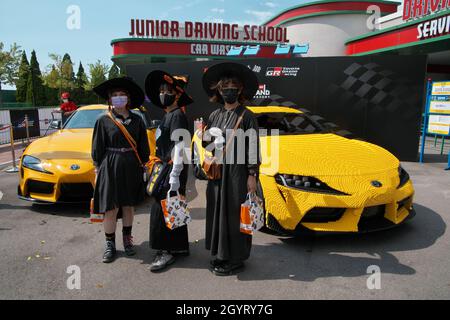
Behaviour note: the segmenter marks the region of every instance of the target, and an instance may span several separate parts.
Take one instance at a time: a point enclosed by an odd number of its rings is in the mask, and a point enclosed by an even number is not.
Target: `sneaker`
[[[136,251],[133,244],[133,237],[130,235],[123,235],[123,245],[127,256],[132,256],[136,254]]]
[[[116,254],[116,251],[115,242],[110,240],[107,240],[105,246],[105,250],[103,256],[103,263],[108,263],[113,262]]]
[[[159,251],[155,257],[155,258],[150,267],[150,271],[155,272],[160,271],[164,269],[171,264],[175,262],[175,258],[173,255],[166,251]]]

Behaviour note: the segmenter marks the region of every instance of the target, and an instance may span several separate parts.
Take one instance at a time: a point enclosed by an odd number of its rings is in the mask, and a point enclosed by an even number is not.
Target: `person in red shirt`
[[[60,105],[60,109],[58,111],[62,113],[62,116],[63,124],[67,119],[73,112],[77,110],[77,106],[74,102],[70,100],[70,95],[68,92],[64,92],[61,96],[62,102]]]

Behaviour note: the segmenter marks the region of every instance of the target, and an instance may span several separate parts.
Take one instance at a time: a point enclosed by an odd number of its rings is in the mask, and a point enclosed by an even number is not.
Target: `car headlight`
[[[47,173],[51,174],[52,173],[48,171],[43,168],[42,165],[41,160],[35,157],[27,155],[25,155],[22,160],[22,166],[29,169],[45,173]]]
[[[310,192],[324,193],[328,194],[343,195],[347,195],[349,194],[334,189],[330,187],[325,183],[314,177],[286,174],[277,174],[275,177],[276,182],[284,186],[298,189]]]
[[[406,171],[406,170],[401,167],[403,166],[399,166],[398,171],[400,180],[399,184],[397,188],[401,188],[403,186],[410,180],[410,176],[409,175]]]

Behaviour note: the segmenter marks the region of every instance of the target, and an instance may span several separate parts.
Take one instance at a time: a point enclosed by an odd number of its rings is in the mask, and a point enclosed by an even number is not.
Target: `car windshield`
[[[63,129],[73,129],[90,128],[94,128],[96,120],[103,114],[108,110],[105,109],[93,109],[89,110],[79,110],[74,113],[68,120]]]
[[[90,128],[94,128],[96,120],[103,114],[107,112],[107,109],[93,109],[89,110],[79,110],[74,113],[68,120],[63,129],[75,129]],[[131,110],[132,113],[139,115],[146,125],[147,127],[147,122],[143,115],[135,110]]]
[[[319,133],[324,132],[324,129],[318,124],[314,122],[310,119],[304,114],[294,113],[290,113],[276,112],[274,113],[265,113],[257,114],[256,116],[258,123],[259,129],[265,129],[269,130],[278,129],[280,135],[289,134],[308,134]],[[270,134],[270,130],[268,133]]]

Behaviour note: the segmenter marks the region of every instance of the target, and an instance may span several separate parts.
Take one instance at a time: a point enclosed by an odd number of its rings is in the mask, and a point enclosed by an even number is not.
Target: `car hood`
[[[388,151],[376,145],[366,142],[358,140],[345,138],[334,134],[308,134],[304,135],[263,136],[260,138],[261,144],[261,152],[262,158],[261,173],[268,175],[275,175],[276,173],[291,174],[310,176],[333,176],[366,175],[384,172],[391,170],[397,170],[400,164],[398,159]],[[279,152],[279,157],[270,155]]]
[[[85,160],[91,160],[91,148],[93,129],[62,129],[48,136],[38,139],[29,145],[24,152],[24,154],[31,155],[42,160],[76,159]]]

